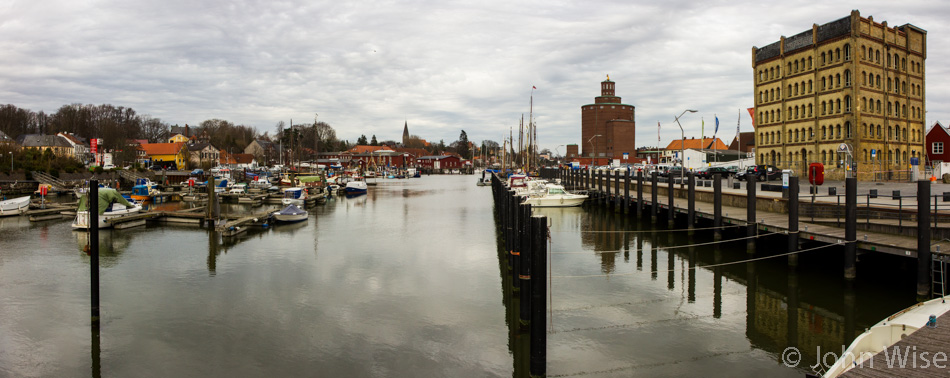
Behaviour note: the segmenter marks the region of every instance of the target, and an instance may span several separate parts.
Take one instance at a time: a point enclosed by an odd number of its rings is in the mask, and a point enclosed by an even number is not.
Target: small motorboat
[[[307,191],[300,187],[292,187],[283,189],[283,197],[280,202],[284,205],[291,205],[304,206],[307,198]]]
[[[0,216],[9,216],[18,215],[24,213],[28,210],[30,202],[30,195],[21,197],[0,201]]]
[[[365,181],[357,180],[355,181],[351,181],[346,184],[345,190],[347,194],[358,194],[367,192],[368,187]]]
[[[882,320],[859,335],[843,353],[835,363],[821,376],[825,378],[831,378],[840,376],[853,368],[874,365],[869,361],[879,352],[889,349],[904,338],[924,327],[937,327],[936,320],[950,309],[950,305],[943,296],[926,302],[919,303],[898,312]]]
[[[120,195],[117,190],[109,188],[98,188],[98,214],[99,214],[97,227],[100,229],[111,228],[113,224],[106,222],[106,220],[133,215],[143,210],[141,205]],[[72,224],[72,229],[83,229],[88,230],[90,227],[89,198],[87,193],[80,199],[75,220]]]
[[[273,216],[277,222],[288,223],[299,222],[307,220],[309,215],[308,211],[304,210],[292,204],[281,210],[273,213]]]
[[[542,192],[530,192],[524,202],[525,204],[529,204],[533,207],[569,207],[580,206],[588,197],[587,195],[570,193],[566,191],[562,185],[552,184],[544,184]]]

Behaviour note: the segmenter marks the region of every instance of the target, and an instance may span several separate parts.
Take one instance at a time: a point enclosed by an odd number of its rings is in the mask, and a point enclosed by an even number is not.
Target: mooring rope
[[[750,225],[759,224],[758,222],[754,223],[749,223],[733,224],[716,227],[693,228],[681,229],[650,230],[630,230],[608,231],[572,231],[574,230],[555,231],[559,233],[574,233],[578,232],[583,233],[629,233],[633,234],[642,233],[655,233],[674,232],[693,231],[712,230],[739,227],[746,227]]]
[[[710,268],[732,265],[742,264],[752,262],[781,257],[807,252],[843,244],[850,243],[847,241],[839,241],[839,242],[802,250],[767,256],[724,263],[703,265],[694,265],[696,266],[685,268],[687,269]],[[624,276],[637,274],[642,271],[637,272],[604,274],[580,275],[561,275],[555,276],[552,278],[580,278],[599,277],[620,276]],[[667,273],[675,270],[666,269],[649,272],[652,274]]]
[[[779,234],[785,234],[783,233],[772,232],[765,234],[759,234],[752,236],[741,237],[717,241],[684,245],[676,246],[662,247],[654,246],[654,248],[665,250],[684,248],[724,243],[728,242],[745,240]],[[596,254],[617,253],[626,251],[624,250],[611,250],[609,251],[600,251],[560,252],[552,252],[552,254],[588,254],[592,253]]]

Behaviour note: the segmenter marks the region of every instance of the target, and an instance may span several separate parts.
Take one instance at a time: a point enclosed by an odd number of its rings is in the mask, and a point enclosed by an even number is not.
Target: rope
[[[732,265],[741,264],[791,255],[812,251],[832,246],[845,244],[850,242],[844,241],[834,243],[808,249],[790,252],[781,254],[762,257],[717,264],[698,265],[686,269],[711,268]],[[620,276],[626,276],[635,274],[638,272],[631,272],[629,273],[601,274],[589,275],[560,275],[555,278],[582,278],[597,277]],[[673,270],[665,269],[667,270],[660,270],[652,271],[650,274],[667,273]]]
[[[655,230],[640,230],[618,231],[578,231],[581,233],[651,233],[675,232],[690,231],[711,230],[738,227],[746,227],[750,225],[759,224],[758,221],[754,223],[733,224],[716,227],[695,228],[679,229]],[[557,231],[561,233],[573,233],[577,231]]]
[[[683,248],[724,243],[729,242],[756,238],[783,233],[772,232],[765,234],[759,234],[752,236],[742,237],[718,241],[717,241],[676,246],[664,247],[656,247],[654,248],[666,250]],[[552,254],[589,254],[592,252],[586,251],[580,252],[552,252]],[[623,250],[612,250],[610,251],[593,251],[594,254],[617,253],[625,251]]]

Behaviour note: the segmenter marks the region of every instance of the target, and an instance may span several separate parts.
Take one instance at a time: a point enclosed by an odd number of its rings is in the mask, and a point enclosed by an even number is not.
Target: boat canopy
[[[320,176],[297,176],[298,180],[302,183],[306,183],[317,182],[321,181],[322,177]]]
[[[111,204],[116,202],[124,205],[130,208],[135,206],[123,197],[117,190],[110,188],[98,188],[98,213],[101,215],[108,209]],[[80,198],[78,209],[80,211],[88,211],[88,192]]]

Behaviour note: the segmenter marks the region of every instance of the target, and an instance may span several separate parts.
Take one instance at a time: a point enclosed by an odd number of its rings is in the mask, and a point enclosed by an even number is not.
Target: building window
[[[943,142],[935,142],[933,143],[932,144],[932,153],[935,154],[943,154],[944,151]]]

